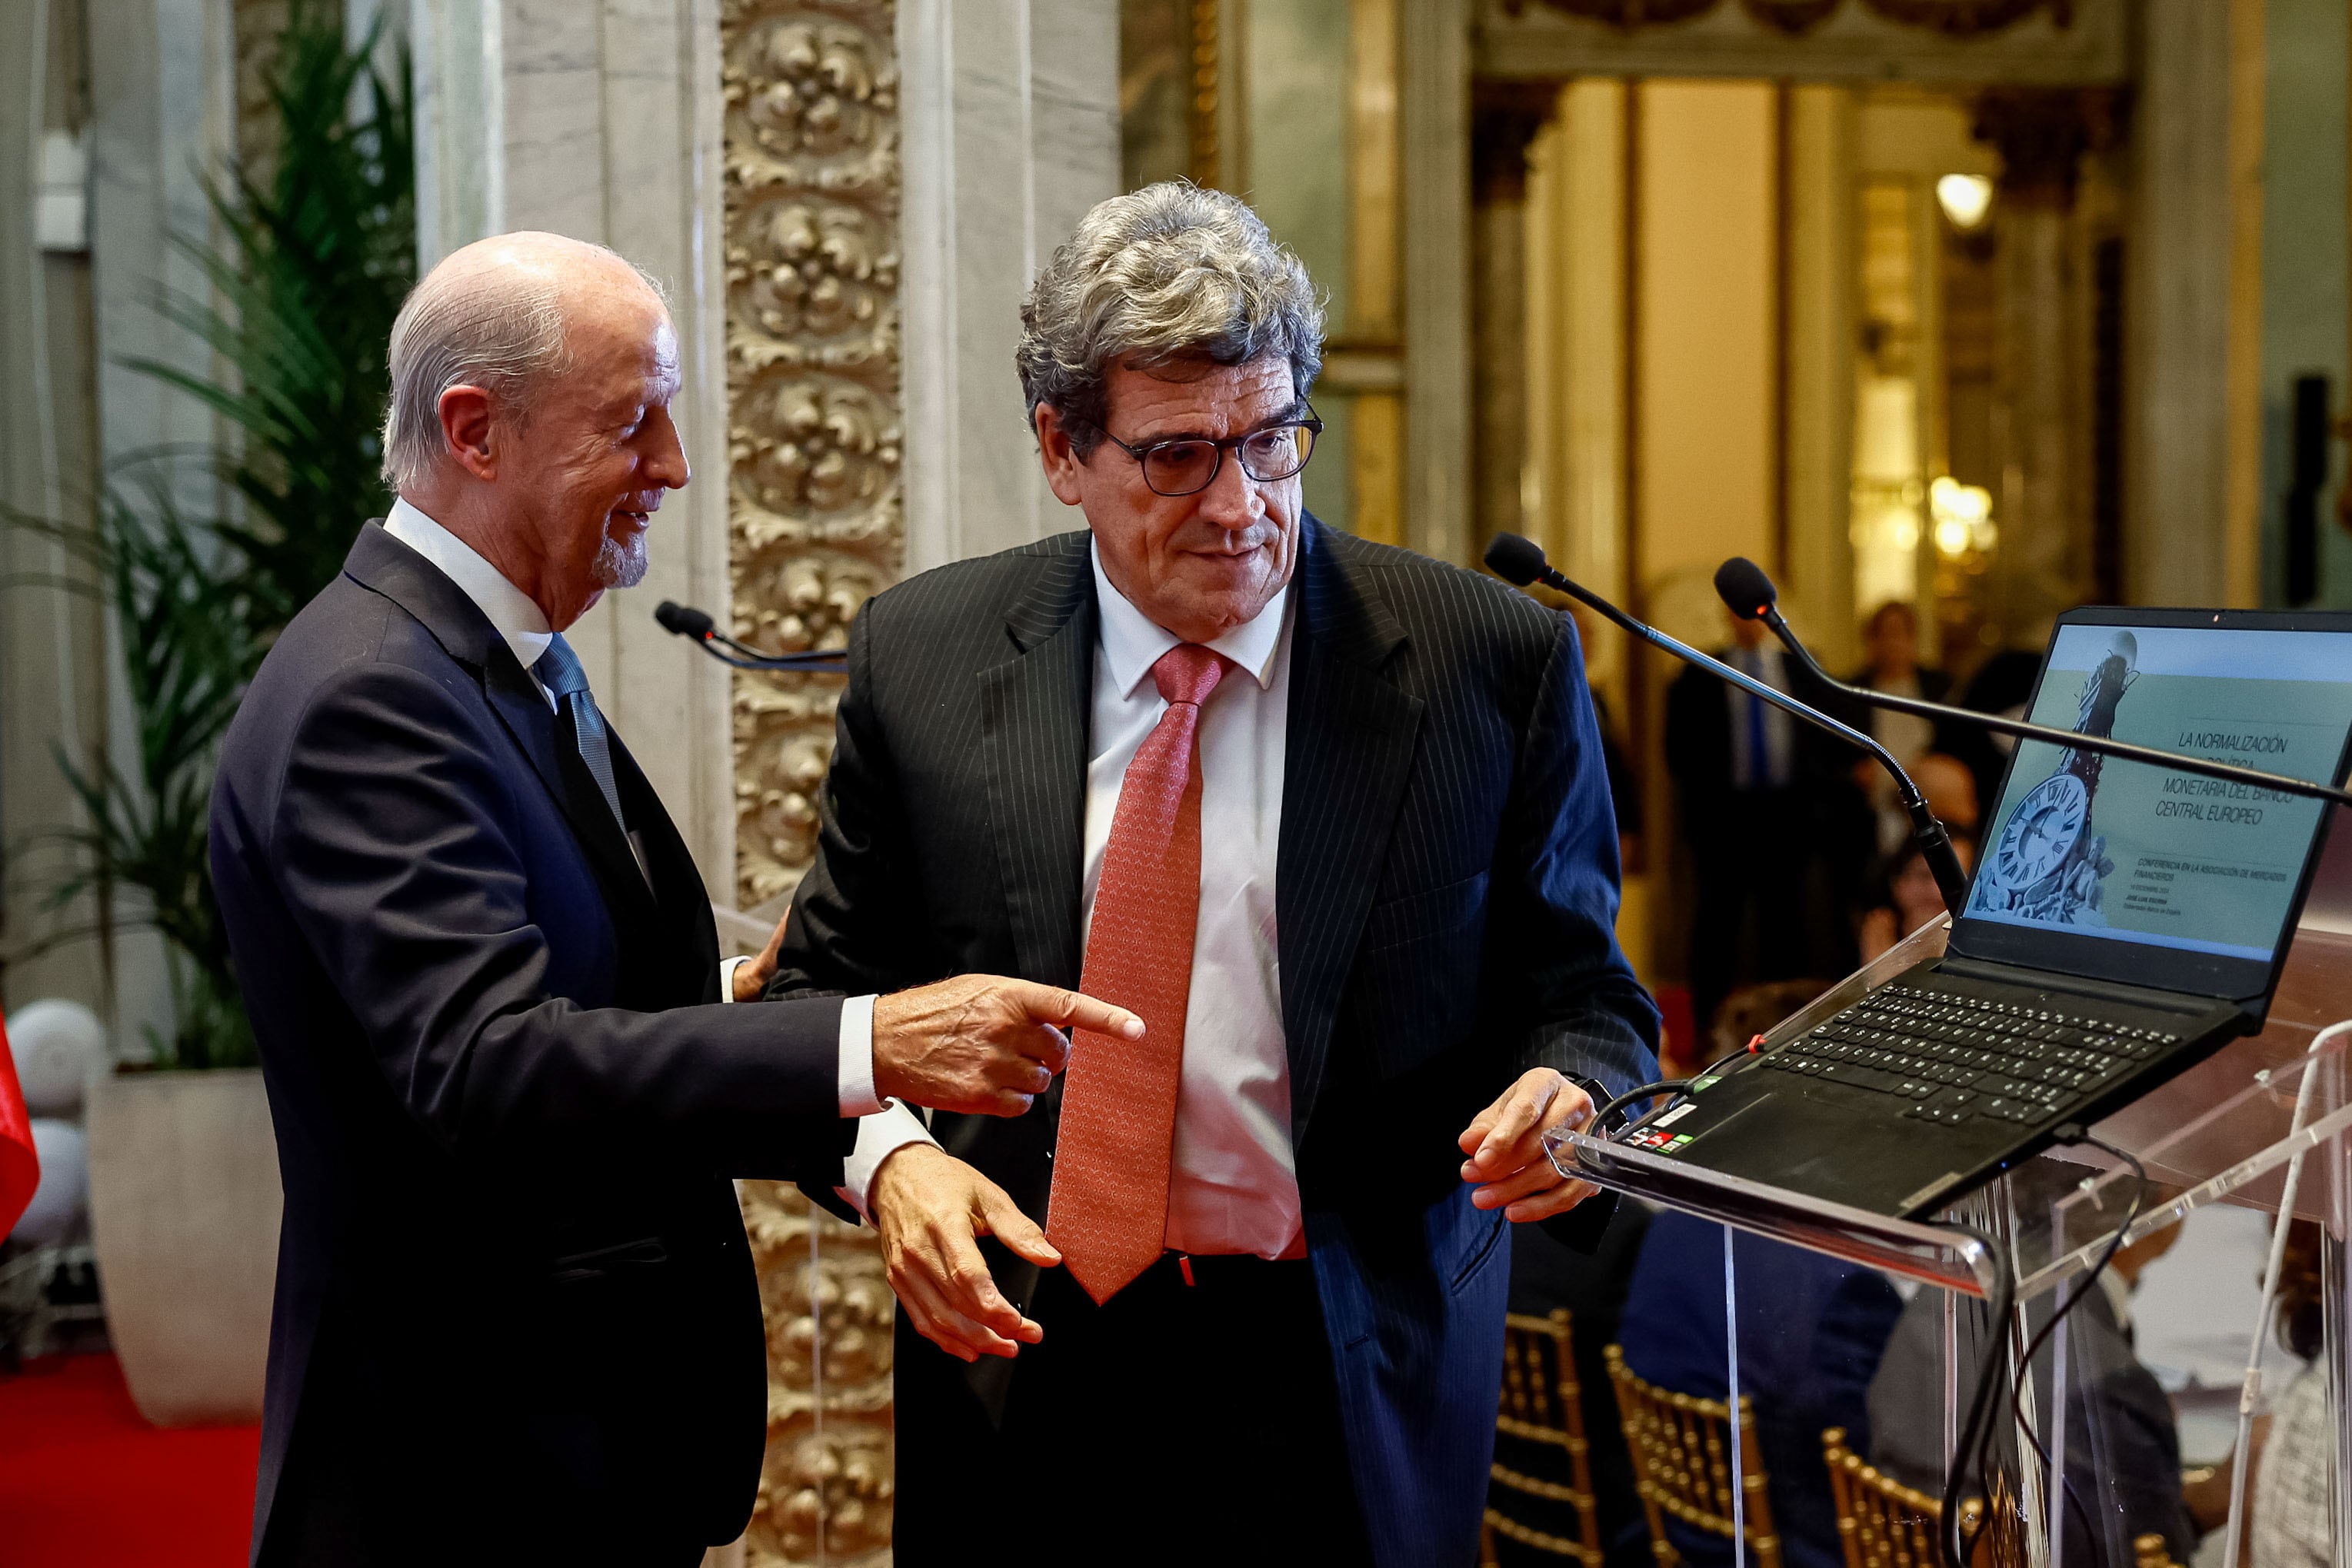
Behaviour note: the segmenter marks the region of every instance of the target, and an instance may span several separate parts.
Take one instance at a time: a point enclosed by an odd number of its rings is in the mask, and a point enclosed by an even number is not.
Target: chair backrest
[[[1866,1463],[1845,1444],[1846,1430],[1835,1427],[1824,1431],[1822,1440],[1847,1568],[1938,1568],[1942,1558],[1937,1538],[1941,1518],[1941,1501],[1901,1484]]]
[[[2167,1542],[2161,1534],[2151,1532],[2136,1537],[2134,1542],[2136,1568],[2180,1568],[2170,1557]]]
[[[1510,1458],[1525,1456],[1530,1469],[1496,1458],[1485,1523],[1490,1538],[1483,1557],[1494,1561],[1491,1536],[1496,1533],[1537,1552],[1574,1560],[1587,1568],[1601,1568],[1604,1558],[1575,1359],[1571,1313],[1557,1309],[1545,1318],[1515,1313],[1507,1315],[1504,1375],[1497,1421],[1498,1437],[1514,1439]],[[1544,1527],[1572,1521],[1572,1536]],[[1537,1500],[1532,1507],[1517,1505],[1520,1498]],[[1532,1473],[1537,1462],[1549,1475]]]
[[[1740,1437],[1739,1472],[1735,1479],[1730,1468],[1729,1406],[1726,1404],[1654,1387],[1626,1367],[1620,1345],[1610,1345],[1605,1353],[1657,1558],[1663,1568],[1680,1563],[1666,1536],[1663,1519],[1669,1516],[1694,1529],[1729,1539],[1733,1536],[1733,1486],[1739,1488],[1749,1552],[1758,1568],[1780,1568],[1780,1549],[1771,1515],[1763,1461],[1749,1400],[1742,1396],[1738,1412]]]
[[[1824,1458],[1831,1481],[1847,1568],[1937,1568],[1943,1562],[1939,1535],[1942,1515],[1941,1500],[1904,1485],[1869,1465],[1845,1445],[1845,1429],[1831,1428],[1823,1433]],[[1974,1568],[2025,1568],[2022,1518],[2005,1472],[1994,1475],[1992,1519],[1987,1525],[1983,1500],[1969,1498],[1962,1503],[1960,1525],[1963,1536],[1971,1542],[1970,1559]],[[2137,1568],[2168,1568],[2166,1564],[2142,1563]]]

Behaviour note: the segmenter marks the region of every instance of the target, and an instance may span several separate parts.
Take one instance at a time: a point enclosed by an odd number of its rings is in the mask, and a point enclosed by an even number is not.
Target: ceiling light
[[[1936,192],[1938,202],[1949,221],[1961,231],[1971,231],[1980,226],[1989,214],[1993,194],[1993,183],[1984,176],[1955,173],[1943,176],[1937,182]]]

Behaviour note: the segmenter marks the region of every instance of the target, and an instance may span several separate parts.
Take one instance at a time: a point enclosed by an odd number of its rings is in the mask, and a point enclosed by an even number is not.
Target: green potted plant
[[[137,744],[131,756],[58,757],[84,821],[53,835],[69,854],[45,903],[54,915],[82,899],[162,936],[175,1016],[168,1037],[150,1031],[149,1058],[94,1087],[89,1108],[94,1234],[112,1339],[142,1411],[160,1424],[258,1418],[280,1200],[273,1135],[247,1021],[211,883],[206,845],[209,797],[221,737],[277,632],[337,571],[360,524],[389,505],[378,472],[389,328],[415,277],[414,155],[404,58],[388,78],[372,64],[377,38],[344,39],[340,7],[296,0],[268,76],[276,142],[267,168],[238,167],[209,192],[218,242],[175,238],[206,272],[211,298],[163,299],[165,315],[209,345],[223,373],[209,379],[154,361],[134,366],[212,408],[233,438],[215,453],[147,453],[108,474],[89,524],[17,517],[78,553],[119,622]],[[234,501],[218,516],[191,515],[183,481],[193,461]],[[55,921],[36,946],[92,936]]]

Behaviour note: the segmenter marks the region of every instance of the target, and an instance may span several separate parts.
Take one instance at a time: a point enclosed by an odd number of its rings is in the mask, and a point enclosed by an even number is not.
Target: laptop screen
[[[2039,967],[2212,995],[2246,996],[2265,991],[2298,904],[2325,811],[2324,803],[2036,741],[2021,742],[1987,827],[1956,947]],[[2060,624],[2028,716],[2035,722],[2320,782],[2339,777],[2352,727],[2352,631],[2245,626],[2257,617],[2165,616],[2176,624],[2147,624],[2141,614],[2079,612]]]

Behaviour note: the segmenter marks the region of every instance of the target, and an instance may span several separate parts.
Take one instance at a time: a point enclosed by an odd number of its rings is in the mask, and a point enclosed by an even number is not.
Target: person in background
[[[1514,1231],[1510,1279],[1510,1311],[1539,1318],[1561,1308],[1570,1312],[1580,1398],[1601,1535],[1607,1568],[1654,1568],[1654,1558],[1633,1465],[1607,1367],[1605,1347],[1617,1341],[1633,1270],[1653,1212],[1639,1201],[1622,1199],[1590,1254],[1581,1253],[1537,1226]],[[1561,1464],[1559,1448],[1538,1455],[1533,1447],[1507,1446],[1498,1436],[1497,1458],[1525,1471],[1566,1482],[1568,1474],[1539,1468],[1547,1461]],[[1507,1506],[1525,1508],[1515,1494]]]
[[[1844,1561],[1822,1445],[1823,1429],[1845,1426],[1857,1448],[1868,1441],[1866,1391],[1903,1305],[1892,1286],[1874,1270],[1740,1231],[1734,1242],[1741,1392],[1752,1404],[1775,1521],[1790,1568],[1843,1568]],[[1652,1220],[1643,1238],[1622,1304],[1620,1341],[1630,1369],[1656,1387],[1723,1400],[1727,1391],[1723,1227],[1685,1214],[1666,1210]],[[1821,994],[1819,982],[1801,980],[1745,988],[1727,998],[1710,1022],[1715,1061],[1736,1051]],[[1694,1568],[1732,1563],[1730,1542],[1668,1522],[1672,1544]]]
[[[1812,974],[1843,974],[1853,968],[1852,911],[1869,857],[1869,827],[1864,803],[1846,775],[1849,747],[1716,675],[1693,667],[1677,677],[1667,693],[1664,745],[1696,884],[1688,962],[1694,1014],[1706,1019],[1732,990],[1742,985]],[[1832,700],[1828,687],[1783,655],[1760,622],[1727,618],[1733,644],[1719,656],[1752,676],[1819,708]]]
[[[1865,1397],[1880,1356],[1902,1312],[1902,1300],[1884,1277],[1864,1267],[1738,1230],[1734,1240],[1741,1394],[1751,1402],[1774,1521],[1790,1568],[1843,1568],[1844,1560],[1821,1438],[1826,1427],[1844,1427],[1856,1446],[1868,1442],[1871,1416]],[[1621,1341],[1628,1368],[1657,1387],[1721,1401],[1727,1395],[1723,1226],[1668,1210],[1654,1218],[1643,1243],[1624,1306]],[[1672,1545],[1693,1568],[1732,1563],[1731,1542],[1667,1521]]]
[[[1849,678],[1849,684],[1889,695],[1941,702],[1948,696],[1953,681],[1946,672],[1919,664],[1919,627],[1916,607],[1905,601],[1888,601],[1876,607],[1862,629],[1867,664]],[[1883,744],[1906,770],[1916,774],[1917,764],[1939,743],[1939,727],[1931,719],[1854,703],[1848,720]],[[1869,799],[1877,821],[1877,849],[1881,854],[1896,853],[1908,836],[1909,824],[1890,775],[1866,757],[1855,762],[1855,779]]]
[[[1641,782],[1607,696],[1588,666],[1588,685],[1601,738],[1604,766],[1618,827],[1621,865],[1628,875],[1644,869],[1642,837],[1645,812]],[[1567,605],[1581,646],[1589,650],[1593,646],[1594,625],[1590,611],[1572,600]]]
[[[1810,977],[1750,985],[1732,993],[1716,1011],[1707,1034],[1708,1051],[1701,1066],[1710,1065],[1741,1051],[1827,991],[1832,983]]]
[[[2160,1534],[2174,1563],[2189,1562],[2200,1529],[2220,1521],[2194,1511],[2184,1491],[2174,1410],[2153,1373],[2138,1360],[2132,1344],[2130,1295],[2143,1270],[2177,1241],[2180,1228],[2176,1224],[2124,1247],[2067,1319],[2067,1442],[2063,1469],[2071,1500],[2065,1508],[2064,1561],[2075,1568],[2137,1568],[2136,1539],[2144,1534]],[[1869,1390],[1870,1437],[1866,1450],[1874,1466],[1906,1484],[1935,1495],[1943,1486],[1943,1299],[1940,1291],[1922,1289],[1907,1304]],[[1958,1384],[1968,1389],[1976,1376],[1977,1325],[1963,1312]],[[2049,1357],[2037,1357],[2037,1408],[2049,1409]],[[2014,1444],[2004,1406],[1996,1441]],[[2199,1503],[2205,1506],[2215,1488],[2200,1483]],[[2042,1303],[2032,1313],[2037,1327],[2051,1308]],[[2003,1463],[2015,1465],[2013,1448],[2005,1448]]]
[[[2331,1523],[2336,1421],[2328,1405],[2328,1369],[2324,1359],[2322,1231],[2315,1222],[2301,1220],[2293,1223],[2286,1246],[2276,1307],[2276,1330],[2283,1346],[2310,1364],[2286,1390],[2270,1417],[2267,1437],[2256,1430],[2253,1489],[2250,1514],[2252,1568],[2329,1568],[2335,1561]]]
[[[1948,911],[1940,889],[1924,855],[1913,847],[1895,859],[1881,881],[1876,900],[1863,915],[1859,934],[1860,958],[1864,965],[1874,963],[1891,949]],[[1973,869],[1973,843],[1955,838],[1954,844],[1964,869]]]
[[[1859,927],[1860,957],[1864,964],[1874,962],[1898,943],[1948,911],[1927,860],[1906,838],[1897,851],[1885,860]],[[1912,772],[1933,813],[1946,824],[1963,871],[1973,871],[1979,819],[1972,774],[1961,762],[1939,751],[1921,756]]]
[[[1975,712],[2021,719],[2043,663],[2041,642],[2031,649],[2016,648],[1996,653],[1972,674],[1957,705]],[[1999,789],[2015,744],[2011,738],[1972,725],[1953,723],[1946,725],[1938,747],[1962,762],[1974,775],[1978,801],[1990,803],[1999,800]]]

